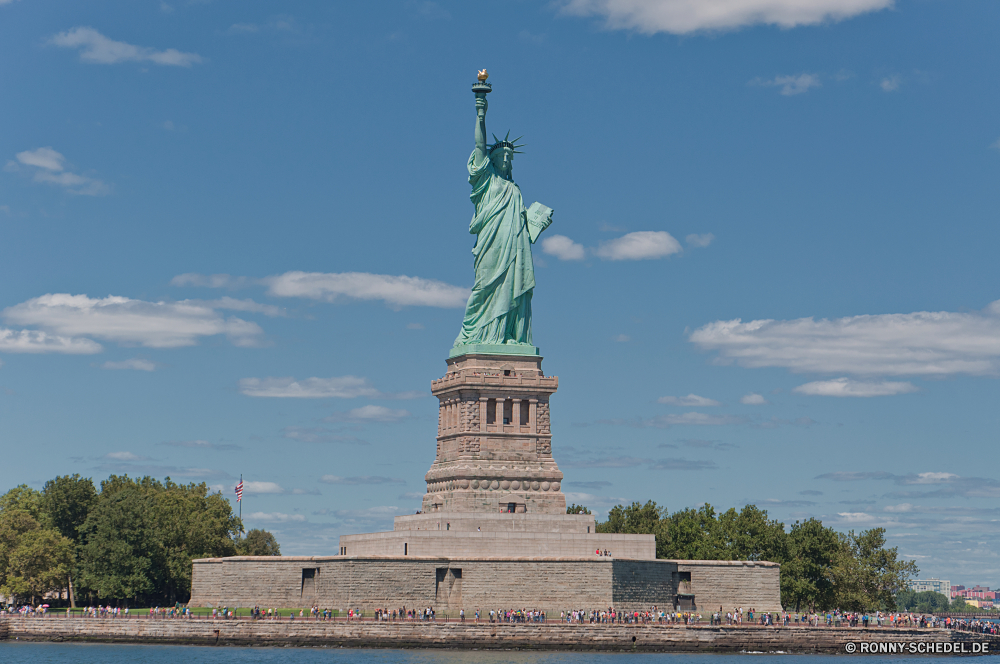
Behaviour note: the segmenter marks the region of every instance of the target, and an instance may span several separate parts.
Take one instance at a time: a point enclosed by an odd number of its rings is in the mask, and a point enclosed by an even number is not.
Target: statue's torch
[[[475,94],[477,98],[480,97],[484,98],[487,93],[491,92],[492,88],[491,84],[487,82],[488,74],[485,68],[477,73],[477,82],[472,86],[472,90]]]

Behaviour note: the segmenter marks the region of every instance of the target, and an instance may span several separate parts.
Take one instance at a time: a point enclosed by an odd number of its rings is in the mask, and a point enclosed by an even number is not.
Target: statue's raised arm
[[[477,118],[475,132],[475,147],[477,154],[477,161],[485,160],[487,156],[487,135],[485,125],[485,118],[488,107],[488,102],[486,98],[487,91],[475,91],[475,101],[477,112]],[[484,69],[479,74],[479,79],[483,84],[482,88],[485,88],[485,82],[486,70]]]

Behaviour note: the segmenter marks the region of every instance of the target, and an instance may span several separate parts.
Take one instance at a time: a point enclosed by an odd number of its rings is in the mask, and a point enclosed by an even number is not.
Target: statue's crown
[[[510,132],[508,130],[507,134],[503,140],[498,139],[495,134],[493,136],[495,140],[495,144],[488,146],[488,150],[491,154],[495,149],[507,148],[511,149],[513,153],[522,153],[516,148],[524,147],[524,144],[516,144],[517,141],[524,136],[513,139],[513,141],[509,140],[509,136]]]

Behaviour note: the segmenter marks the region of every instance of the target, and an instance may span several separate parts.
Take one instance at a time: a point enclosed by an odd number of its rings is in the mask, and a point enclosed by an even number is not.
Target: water
[[[0,644],[0,662],[99,662],[103,664],[120,664],[139,662],[143,664],[217,664],[221,661],[268,664],[354,664],[618,664],[626,657],[631,664],[747,664],[750,660],[763,664],[762,660],[779,661],[783,664],[830,664],[830,655],[790,655],[768,654],[723,655],[622,653],[618,654],[503,651],[375,650],[330,648],[256,648],[132,645],[67,644],[47,643],[20,643],[8,641]],[[850,663],[865,664],[927,662],[927,658],[850,656]]]

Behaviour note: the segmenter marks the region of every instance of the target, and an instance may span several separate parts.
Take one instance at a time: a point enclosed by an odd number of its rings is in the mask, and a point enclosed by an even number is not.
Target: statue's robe
[[[475,213],[470,224],[470,233],[479,236],[472,251],[475,257],[475,283],[468,301],[461,332],[454,345],[475,344],[531,344],[531,296],[535,285],[529,235],[525,220],[525,208],[519,187],[513,182],[500,176],[488,157],[478,160],[475,149],[468,160],[469,180],[473,190],[470,197],[475,206]]]

